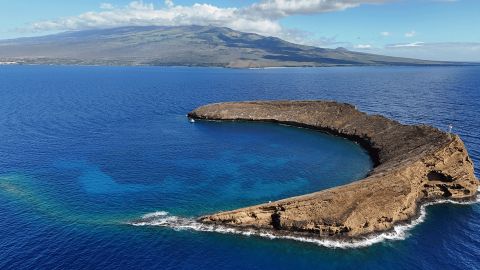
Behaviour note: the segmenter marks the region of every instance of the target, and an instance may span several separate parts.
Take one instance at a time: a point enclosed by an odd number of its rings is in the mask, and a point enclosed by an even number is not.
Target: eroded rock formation
[[[259,101],[257,102],[235,102],[211,104],[199,108],[189,113],[189,117],[197,119],[263,121],[276,122],[312,128],[348,138],[359,143],[368,150],[375,164],[373,171],[364,179],[345,185],[313,193],[231,211],[223,212],[199,218],[199,221],[243,228],[255,228],[280,233],[296,233],[313,235],[323,237],[357,237],[391,229],[395,224],[407,221],[417,215],[421,203],[440,199],[467,200],[472,198],[476,195],[479,183],[474,174],[473,164],[461,139],[456,135],[447,133],[429,126],[404,125],[379,115],[369,115],[359,111],[353,105],[324,101]]]

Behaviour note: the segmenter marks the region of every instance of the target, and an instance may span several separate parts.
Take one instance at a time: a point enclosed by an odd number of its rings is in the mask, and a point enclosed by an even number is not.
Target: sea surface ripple
[[[391,232],[346,242],[287,236],[201,224],[195,220],[198,216],[338,186],[364,177],[372,167],[368,154],[356,144],[343,139],[304,129],[261,123],[188,122],[184,115],[195,107],[212,102],[269,99],[324,99],[355,104],[360,110],[373,114],[381,114],[407,124],[428,124],[446,130],[450,124],[465,142],[478,176],[480,161],[480,67],[378,67],[298,68],[242,70],[210,68],[28,66],[0,66],[0,216],[0,269],[316,269],[480,269],[480,206],[479,202],[457,203],[447,201],[421,207],[420,217],[409,224],[400,224]]]

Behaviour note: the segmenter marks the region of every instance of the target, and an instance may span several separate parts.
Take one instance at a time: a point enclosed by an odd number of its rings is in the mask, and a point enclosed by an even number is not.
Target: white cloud
[[[227,8],[219,7],[209,4],[195,4],[187,6],[177,5],[171,0],[165,0],[163,7],[157,7],[152,4],[140,0],[121,7],[114,6],[108,3],[103,3],[101,11],[91,11],[75,16],[36,22],[31,25],[30,30],[38,32],[73,30],[127,26],[156,25],[161,26],[196,25],[208,25],[229,27],[236,30],[284,38],[290,41],[305,43],[305,33],[299,35],[300,31],[283,28],[278,20],[284,17],[296,14],[308,14],[337,11],[355,7],[364,4],[371,4],[387,2],[391,0],[263,0],[243,8]]]
[[[173,7],[174,5],[174,4],[173,0],[165,0],[164,2],[167,7]]]
[[[134,1],[126,6],[95,12],[88,12],[75,16],[51,20],[36,22],[31,25],[32,29],[36,31],[69,30],[76,30],[124,26],[155,25],[169,26],[198,24],[196,25],[211,25],[231,27],[238,30],[258,32],[264,34],[278,35],[282,30],[280,24],[276,21],[261,17],[253,17],[245,15],[239,8],[221,8],[208,4],[195,4],[188,6],[175,5],[172,1],[165,1],[166,7],[161,8],[157,8],[151,3],[145,3],[142,1]]]
[[[415,30],[411,30],[413,31],[407,32],[405,33],[405,37],[410,38],[416,36],[417,34]]]
[[[250,12],[256,12],[272,18],[279,18],[299,14],[306,14],[321,13],[345,10],[345,9],[357,7],[363,4],[375,4],[387,2],[392,0],[264,0],[251,6],[247,9]]]
[[[391,33],[387,31],[383,31],[385,32],[382,32],[379,34],[386,37],[391,35]]]
[[[106,10],[110,9],[114,9],[114,6],[110,3],[101,3],[100,6],[101,9],[108,9]]]
[[[355,45],[354,48],[357,49],[371,49],[372,47],[372,45],[368,44],[357,44],[359,45]]]
[[[385,47],[392,48],[396,48],[413,47],[420,47],[424,45],[426,43],[422,42],[414,42],[412,43],[395,44],[388,45]]]
[[[369,52],[386,55],[430,60],[445,61],[453,61],[480,62],[480,42],[434,42],[430,43],[424,42],[412,42],[414,43],[395,44],[391,44],[381,48],[372,48]]]

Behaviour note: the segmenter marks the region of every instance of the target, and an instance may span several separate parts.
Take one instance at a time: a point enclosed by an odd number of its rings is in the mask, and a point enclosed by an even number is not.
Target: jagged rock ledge
[[[306,127],[345,137],[358,142],[368,150],[376,165],[368,177],[352,183],[309,194],[226,212],[200,217],[199,222],[242,228],[268,230],[280,234],[305,234],[322,238],[327,237],[356,238],[392,229],[395,224],[406,222],[418,215],[421,203],[443,199],[468,200],[476,196],[479,183],[474,174],[473,164],[461,139],[457,136],[426,125],[405,125],[379,115],[369,115],[359,111],[352,105],[327,101],[257,101],[253,102],[232,102],[212,104],[200,107],[188,114],[189,118],[212,120],[266,121]]]

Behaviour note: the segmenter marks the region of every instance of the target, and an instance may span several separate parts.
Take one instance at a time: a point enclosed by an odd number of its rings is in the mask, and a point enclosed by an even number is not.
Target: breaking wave
[[[127,223],[134,226],[154,226],[167,227],[176,230],[190,230],[204,232],[212,232],[226,234],[234,234],[246,236],[257,236],[270,239],[284,239],[310,243],[329,248],[338,248],[345,249],[366,247],[386,241],[405,240],[409,235],[409,231],[417,225],[423,222],[426,218],[427,214],[426,210],[427,206],[446,203],[465,205],[475,204],[480,202],[480,196],[477,195],[476,201],[461,202],[449,200],[442,200],[423,204],[420,208],[420,212],[418,217],[407,224],[402,224],[396,225],[391,231],[353,240],[337,240],[321,239],[303,236],[285,235],[279,235],[266,230],[239,229],[220,225],[200,223],[193,218],[182,217],[171,215],[167,212],[163,211],[159,211],[143,215],[140,219],[129,222]]]

